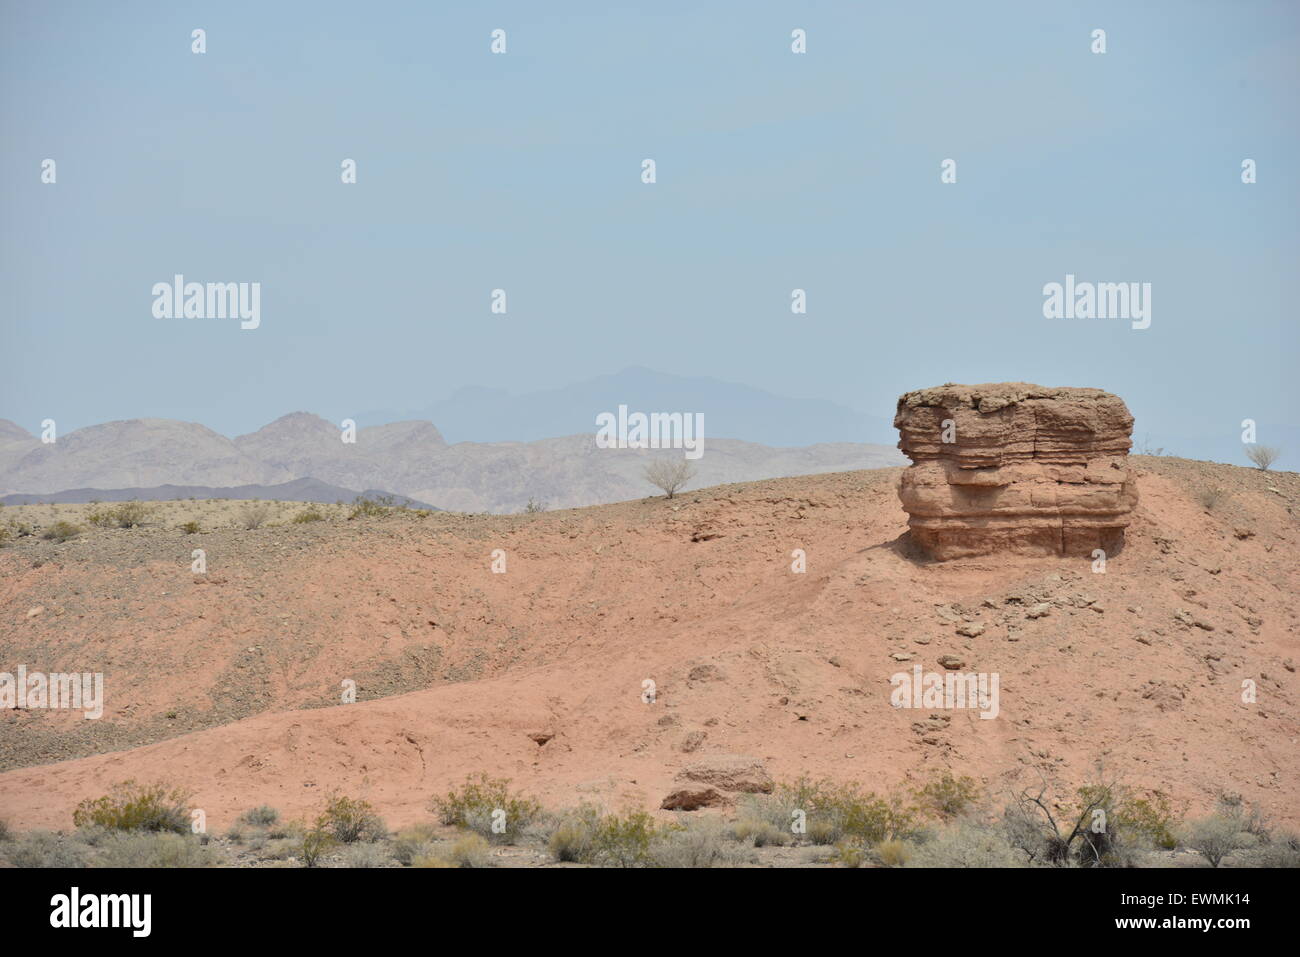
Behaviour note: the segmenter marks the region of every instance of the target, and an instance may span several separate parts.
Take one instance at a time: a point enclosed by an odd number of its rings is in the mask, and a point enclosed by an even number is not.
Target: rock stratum
[[[946,560],[1000,553],[1031,555],[1090,556],[1098,548],[1110,555],[1119,551],[1138,496],[1128,463],[1133,418],[1121,398],[1097,388],[1050,388],[1021,382],[972,385],[949,384],[905,393],[899,400],[894,423],[900,433],[899,449],[914,463],[902,473],[898,494],[908,515],[911,540],[934,560]]]

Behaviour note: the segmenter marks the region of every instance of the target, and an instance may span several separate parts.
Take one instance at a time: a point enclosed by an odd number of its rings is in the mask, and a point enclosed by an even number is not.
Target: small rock
[[[1038,603],[1030,608],[1026,613],[1026,619],[1037,619],[1045,617],[1051,612],[1051,605],[1046,603]]]
[[[983,622],[973,622],[959,625],[956,630],[957,634],[966,637],[977,637],[985,632],[985,626]]]
[[[681,751],[688,753],[696,751],[702,744],[707,737],[707,733],[699,730],[687,733],[680,746]]]
[[[895,652],[890,655],[891,659],[901,662],[913,660],[913,655],[901,652]]]
[[[947,670],[959,670],[965,666],[965,662],[961,657],[954,655],[943,655],[938,659],[938,663]]]
[[[664,798],[660,807],[665,810],[691,811],[706,807],[715,807],[725,803],[725,799],[715,788],[687,788],[673,792]]]

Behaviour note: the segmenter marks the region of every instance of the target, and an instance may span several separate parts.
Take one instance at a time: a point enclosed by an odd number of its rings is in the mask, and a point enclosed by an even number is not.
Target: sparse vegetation
[[[255,502],[241,509],[236,517],[240,526],[246,530],[253,530],[262,527],[269,519],[272,513],[271,506],[265,503]]]
[[[404,507],[396,505],[394,497],[390,495],[382,495],[373,497],[357,496],[353,503],[353,508],[347,519],[383,517],[388,514],[396,508]]]
[[[239,823],[252,827],[269,828],[279,822],[279,812],[273,807],[263,805],[244,812],[238,819]]]
[[[221,858],[191,836],[164,832],[160,833],[121,833],[114,835],[104,842],[98,866],[121,868],[148,868],[205,867],[222,862]]]
[[[967,810],[979,795],[979,787],[973,779],[967,776],[955,777],[949,771],[944,771],[939,777],[913,792],[921,810],[945,821],[951,821]]]
[[[190,520],[178,526],[181,531],[188,535],[196,534],[201,530],[199,522],[195,520]]]
[[[87,521],[98,527],[114,527],[128,529],[143,524],[153,511],[147,504],[136,501],[127,501],[108,507],[95,509],[86,514]]]
[[[532,514],[541,513],[546,511],[546,503],[536,501],[530,497],[522,512],[525,514]]]
[[[689,461],[684,459],[680,461],[657,460],[646,466],[643,472],[645,479],[666,493],[666,497],[670,499],[694,477],[696,473]]]
[[[325,810],[319,815],[315,823],[315,829],[322,830],[339,843],[351,844],[360,840],[373,841],[387,837],[387,830],[382,820],[369,802],[336,795],[328,799]]]
[[[435,848],[431,853],[414,859],[413,866],[419,868],[446,868],[450,867],[467,868],[482,868],[491,866],[490,846],[487,840],[477,833],[467,833],[458,838],[448,846]]]
[[[485,774],[470,776],[459,790],[453,789],[443,797],[435,797],[432,806],[443,824],[467,828],[489,839],[507,843],[514,843],[524,828],[534,821],[541,812],[541,806],[536,801],[511,792],[508,778],[494,779]]]
[[[41,537],[46,540],[63,543],[79,536],[83,530],[82,527],[61,519],[44,530]]]
[[[1226,489],[1220,486],[1203,486],[1196,493],[1196,499],[1201,506],[1207,511],[1213,511],[1216,506],[1224,499],[1227,494]]]
[[[180,834],[188,833],[190,828],[189,795],[185,792],[162,784],[139,785],[132,781],[125,781],[115,786],[110,793],[95,799],[84,799],[73,812],[73,824],[78,828],[94,825],[110,830],[133,831],[168,831]]]
[[[70,837],[46,831],[32,831],[5,845],[0,851],[11,865],[20,868],[78,868],[87,866],[91,852],[86,845]]]
[[[1266,472],[1280,454],[1280,449],[1275,447],[1252,444],[1246,444],[1245,449],[1246,455],[1257,468]]]
[[[313,868],[317,866],[326,852],[336,844],[336,840],[318,821],[315,826],[305,831],[296,846],[300,858],[306,867]]]
[[[314,506],[309,506],[308,508],[298,513],[292,520],[293,524],[303,524],[325,520],[325,516]]]

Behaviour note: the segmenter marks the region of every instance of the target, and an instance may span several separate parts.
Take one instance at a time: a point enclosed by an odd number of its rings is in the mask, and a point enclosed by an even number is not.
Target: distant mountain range
[[[435,510],[433,506],[402,496],[373,489],[359,492],[327,484],[312,478],[303,478],[276,485],[247,485],[225,488],[206,486],[165,485],[143,488],[104,489],[92,488],[71,489],[45,494],[16,493],[0,496],[0,504],[13,505],[137,501],[169,501],[187,499],[209,499],[293,501],[323,503],[352,503],[358,498],[377,500],[391,498],[394,504],[416,509]]]
[[[559,388],[514,395],[503,389],[474,387],[458,390],[449,397],[420,409],[374,411],[352,416],[363,426],[413,419],[435,422],[449,442],[530,441],[593,431],[596,412],[616,410],[619,404],[646,411],[704,412],[707,436],[739,439],[779,447],[846,442],[891,444],[896,441],[891,418],[867,416],[845,406],[819,399],[795,399],[708,377],[675,376],[633,365],[613,375],[601,376]]]
[[[893,446],[862,442],[867,435],[890,439],[889,424],[830,402],[786,398],[713,379],[676,377],[634,367],[560,389],[513,396],[501,390],[465,389],[432,406],[420,418],[391,421],[396,413],[375,412],[354,417],[360,425],[351,444],[341,440],[341,424],[302,411],[288,414],[251,433],[231,439],[197,423],[155,418],[114,421],[70,431],[48,445],[14,422],[0,419],[0,495],[6,500],[73,501],[189,497],[264,498],[309,501],[350,501],[361,490],[381,490],[438,508],[476,512],[514,512],[533,500],[551,508],[584,506],[659,494],[642,476],[643,467],[655,456],[682,457],[682,452],[596,447],[596,415],[626,405],[633,411],[703,413],[705,452],[687,489],[734,482],[906,464]],[[461,441],[448,443],[443,429]]]

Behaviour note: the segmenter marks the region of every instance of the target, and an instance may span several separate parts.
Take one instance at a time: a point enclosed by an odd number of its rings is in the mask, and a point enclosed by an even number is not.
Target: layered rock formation
[[[1090,556],[1098,547],[1110,555],[1122,547],[1124,531],[1138,496],[1127,462],[1133,418],[1120,397],[1092,388],[1048,388],[1020,382],[976,385],[947,385],[910,392],[900,397],[894,422],[900,433],[899,447],[914,463],[903,473],[898,492],[908,516],[912,540],[932,558],[943,560],[1001,552],[1044,555]]]

